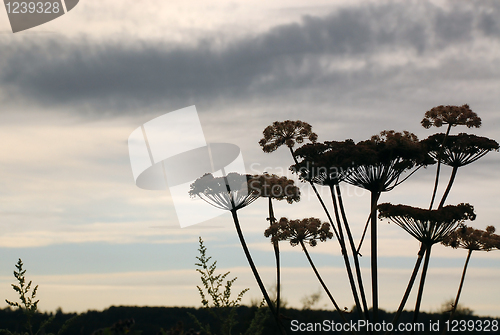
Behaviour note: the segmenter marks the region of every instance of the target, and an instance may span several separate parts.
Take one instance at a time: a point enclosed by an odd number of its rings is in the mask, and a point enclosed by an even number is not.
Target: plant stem
[[[371,209],[372,207],[371,216],[371,265],[372,287],[372,302],[373,316],[374,322],[378,322],[378,277],[377,254],[377,210],[376,208],[378,200],[380,196],[380,192],[371,191]]]
[[[280,293],[281,289],[280,284],[280,259],[279,242],[274,240],[273,245],[273,246],[275,254],[277,273],[277,280],[276,291],[277,289],[276,295],[277,293],[276,302],[276,313],[279,317],[280,309]],[[269,218],[270,224],[271,226],[274,222],[275,224],[276,218],[274,217],[274,213],[272,203],[272,199],[270,196],[268,201],[269,209]]]
[[[361,296],[365,318],[369,322],[369,312],[366,299],[365,292],[362,279],[362,274],[360,268],[358,254],[352,235],[347,218],[345,213],[345,209],[343,205],[342,197],[340,187],[337,183],[335,186],[336,190],[336,196],[340,210],[346,233],[348,237],[354,261],[358,286],[359,291]],[[335,195],[333,192],[333,188],[331,187],[332,198],[335,206]],[[340,225],[338,230],[341,230]]]
[[[426,246],[424,263],[422,271],[421,276],[417,298],[414,312],[413,321],[413,325],[417,322],[420,306],[422,298],[425,281],[429,263],[432,245],[428,246]],[[414,328],[411,333],[412,334],[414,334]]]
[[[452,171],[449,182],[438,207],[438,209],[442,208],[447,197],[451,189],[452,185],[454,181],[458,170],[458,166],[454,166],[452,170]]]
[[[350,266],[348,253],[347,254],[343,237],[336,229],[330,214],[327,208],[316,187],[312,181],[309,181],[309,183],[313,189],[322,207],[326,214],[330,224],[341,246],[341,251],[348,274],[350,284],[354,300],[355,300],[356,307],[360,315],[362,315],[362,311],[358,296],[357,291],[352,274],[352,270]],[[298,162],[291,147],[289,147],[292,157],[295,163],[298,164]],[[338,214],[336,211],[337,218],[337,222],[339,222]]]
[[[391,323],[392,323],[393,327],[399,319],[400,316],[404,308],[410,294],[420,267],[425,251],[425,247],[424,244],[421,244],[420,251],[419,249],[417,260],[414,267],[410,280],[408,284],[404,295],[395,316],[394,317]],[[385,333],[387,335],[392,333],[393,332],[389,331]]]
[[[277,323],[282,335],[286,335],[285,329],[279,317],[276,313],[276,311],[262,281],[255,265],[251,256],[243,235],[240,225],[236,209],[235,211],[234,206],[231,212],[236,229],[238,236],[246,257],[251,268],[255,278],[262,293]]]
[[[348,322],[344,315],[343,311],[340,308],[333,297],[326,285],[322,279],[322,278],[315,266],[307,250],[305,245],[302,240],[299,240],[300,244],[312,268],[318,279],[328,296],[339,313],[343,321],[346,323]]]
[[[309,181],[309,185],[310,184],[322,207],[327,217],[337,239],[340,240],[340,237],[338,232],[333,223],[333,221],[327,208],[316,187],[312,181]],[[292,157],[296,165],[298,162],[291,147],[289,147]]]
[[[444,138],[437,156],[438,162],[433,192],[432,195],[431,204],[430,202],[429,210],[431,210],[434,202],[437,190],[439,179],[440,170],[441,164],[441,157],[444,145],[449,134],[451,128],[451,124],[448,124],[448,127]]]
[[[458,291],[455,300],[450,314],[449,321],[451,321],[452,320],[457,309],[459,300],[463,286],[464,281],[469,261],[473,250],[469,248],[467,257],[464,266]],[[446,328],[445,328],[442,334],[446,334]]]
[[[362,235],[360,239],[360,241],[356,250],[357,254],[361,255],[360,252],[360,250],[362,246],[367,230],[368,226],[370,222],[373,209],[372,209],[369,214],[364,227]]]

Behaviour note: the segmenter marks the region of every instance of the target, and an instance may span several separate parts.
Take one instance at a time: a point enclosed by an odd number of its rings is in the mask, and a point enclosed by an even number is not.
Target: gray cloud
[[[195,46],[121,42],[97,43],[87,40],[69,41],[62,38],[48,38],[26,39],[21,42],[5,39],[0,44],[0,82],[4,102],[9,103],[14,97],[46,106],[80,106],[96,112],[101,108],[124,112],[146,106],[168,105],[181,107],[194,102],[223,100],[264,98],[295,94],[319,87],[335,90],[340,98],[349,92],[364,93],[366,98],[382,93],[373,89],[373,85],[402,86],[398,81],[403,76],[406,83],[424,81],[439,73],[449,77],[486,76],[496,75],[495,66],[472,61],[469,55],[456,52],[446,58],[439,69],[422,69],[422,63],[455,48],[470,48],[471,43],[479,39],[491,40],[496,43],[500,38],[500,25],[495,18],[500,16],[500,6],[494,2],[451,2],[447,10],[427,2],[401,3],[346,7],[325,17],[304,16],[301,22],[278,26],[263,34],[227,42],[222,45],[213,39],[200,40]],[[377,55],[397,53],[399,50],[412,55],[409,63],[380,64]]]

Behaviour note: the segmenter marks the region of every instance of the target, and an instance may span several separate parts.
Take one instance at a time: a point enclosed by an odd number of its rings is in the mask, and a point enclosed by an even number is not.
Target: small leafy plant
[[[237,277],[227,280],[226,279],[230,272],[222,273],[216,273],[217,260],[211,261],[212,257],[207,255],[207,250],[201,237],[199,237],[199,250],[200,256],[197,256],[198,263],[194,264],[199,268],[195,270],[201,274],[202,287],[197,286],[201,299],[202,305],[217,322],[220,334],[226,335],[230,335],[233,328],[237,323],[236,319],[237,315],[237,309],[244,295],[250,289],[248,288],[241,290],[235,299],[231,299],[232,293],[232,287]],[[260,335],[263,329],[262,324],[266,318],[265,309],[260,306],[249,328],[245,334]],[[203,325],[194,315],[190,314],[193,319],[202,332],[209,335],[216,334],[212,332],[210,325]]]
[[[17,271],[14,271],[14,275],[19,285],[11,284],[12,288],[18,293],[20,302],[13,302],[6,299],[7,304],[12,307],[21,309],[26,317],[25,327],[27,331],[23,333],[14,332],[4,329],[0,329],[0,334],[15,335],[36,335],[40,334],[53,335],[52,333],[46,334],[44,329],[54,320],[55,316],[50,317],[41,323],[37,331],[34,333],[32,322],[33,317],[38,311],[38,304],[39,300],[36,300],[36,296],[38,285],[36,285],[31,291],[32,281],[29,281],[26,285],[26,280],[25,276],[26,270],[23,269],[23,261],[19,258],[16,267]],[[67,329],[69,325],[75,318],[75,316],[65,322],[56,335],[62,334]]]

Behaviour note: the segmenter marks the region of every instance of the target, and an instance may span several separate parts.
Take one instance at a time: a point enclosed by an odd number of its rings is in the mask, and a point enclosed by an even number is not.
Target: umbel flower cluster
[[[478,129],[481,125],[481,120],[476,113],[472,111],[469,106],[469,105],[465,104],[461,106],[445,106],[441,105],[433,108],[426,112],[424,118],[421,122],[421,125],[428,130],[431,126],[440,127],[443,125],[453,126],[464,125],[470,128],[474,127]]]
[[[294,121],[286,120],[288,121],[280,122],[276,121],[272,125],[267,127],[263,132],[264,138],[258,141],[264,152],[269,153],[274,151],[283,145],[285,145],[290,148],[294,147],[296,143],[301,144],[306,139],[314,143],[317,139],[317,135],[312,132],[310,124],[300,121]]]
[[[275,199],[278,200],[286,200],[290,204],[300,201],[300,191],[293,181],[285,177],[279,177],[275,175],[265,174],[261,175],[252,175],[248,182],[249,188],[249,192],[255,196]]]
[[[461,248],[471,250],[475,250],[490,251],[496,249],[500,249],[500,235],[494,234],[495,230],[495,226],[489,226],[484,230],[477,229],[463,225],[447,236],[442,242],[445,245],[454,248]]]
[[[467,165],[476,161],[491,151],[498,151],[499,145],[496,141],[485,137],[482,137],[471,134],[461,133],[457,135],[446,135],[442,133],[438,133],[427,138],[422,143],[430,156],[437,160],[439,155],[441,155],[441,162],[446,165],[453,167],[459,167]]]
[[[456,206],[450,205],[434,210],[423,209],[405,205],[393,205],[389,203],[385,203],[378,206],[379,214],[379,219],[388,218],[402,228],[419,241],[428,246],[441,242],[453,232],[457,226],[467,220],[475,220],[476,216],[473,206],[463,203]]]
[[[201,198],[214,206],[231,211],[236,230],[252,271],[282,335],[287,333],[285,321],[280,312],[280,242],[287,241],[293,246],[300,245],[319,282],[343,321],[347,323],[349,318],[379,323],[378,238],[379,220],[386,220],[394,223],[416,239],[420,245],[413,271],[396,313],[391,323],[395,325],[406,305],[419,273],[420,277],[413,315],[413,323],[417,322],[431,256],[431,249],[440,243],[455,248],[464,248],[469,250],[460,285],[454,305],[456,309],[464,281],[466,268],[473,250],[491,251],[500,247],[500,237],[494,233],[494,228],[490,226],[483,231],[465,225],[466,221],[476,221],[476,214],[472,205],[467,203],[447,204],[446,200],[456,179],[458,168],[476,162],[490,152],[498,151],[500,147],[495,140],[467,133],[450,134],[455,127],[480,128],[482,120],[467,104],[460,106],[438,106],[426,111],[420,125],[426,128],[446,126],[446,132],[431,135],[420,141],[416,135],[408,131],[385,130],[363,141],[355,142],[351,139],[319,141],[310,124],[299,120],[276,121],[264,129],[259,145],[265,153],[271,153],[284,146],[291,154],[290,169],[303,182],[309,184],[323,209],[325,218],[306,217],[302,219],[275,218],[273,200],[284,200],[290,204],[300,201],[300,192],[293,180],[265,173],[261,175],[243,175],[231,173],[226,176],[218,177],[208,174],[195,181],[191,186],[190,194]],[[270,238],[276,259],[276,301],[271,300],[254,264],[244,239],[237,212],[259,198],[266,198],[268,204],[267,219],[270,225],[264,232],[265,237]],[[333,240],[340,248],[355,308],[347,315],[333,297],[333,292],[327,286],[307,249],[307,245],[314,247],[319,242],[328,242]],[[381,197],[407,180],[423,167],[435,165],[435,178],[428,209],[404,204],[378,203]],[[367,211],[368,217],[364,227],[356,227],[364,232],[358,237],[353,235],[341,188],[343,183],[368,190],[370,194]],[[366,277],[361,268],[359,259],[365,236],[369,236],[369,245],[371,292],[367,292],[363,281]],[[432,208],[437,195],[442,166],[451,168],[450,177],[436,208]],[[318,190],[326,186],[330,204]],[[371,297],[371,307],[366,297]]]
[[[264,235],[267,237],[271,237],[271,242],[282,241],[289,241],[292,246],[298,245],[301,241],[309,243],[309,245],[313,247],[317,245],[317,241],[325,242],[328,239],[332,238],[333,234],[330,230],[330,224],[322,221],[316,218],[309,218],[294,220],[290,220],[284,217],[282,217],[279,221],[270,225],[270,227],[265,230]]]
[[[226,176],[218,177],[214,177],[211,173],[207,173],[191,184],[189,194],[193,197],[199,196],[202,199],[215,207],[226,210],[237,210],[247,206],[260,197],[272,198],[278,200],[285,200],[290,204],[300,200],[300,192],[299,187],[295,186],[294,181],[286,178],[268,174],[260,175],[252,175],[246,174],[230,173]]]

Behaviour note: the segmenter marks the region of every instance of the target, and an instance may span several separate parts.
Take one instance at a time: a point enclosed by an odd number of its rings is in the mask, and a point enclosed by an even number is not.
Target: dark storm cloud
[[[423,59],[431,54],[472,42],[479,37],[497,41],[500,37],[500,7],[494,2],[451,2],[450,8],[444,9],[427,2],[407,3],[394,3],[343,8],[325,17],[304,16],[301,22],[278,26],[262,34],[225,43],[222,47],[212,39],[201,40],[194,46],[146,43],[94,43],[88,40],[70,41],[63,39],[48,38],[33,40],[25,39],[21,42],[5,39],[0,43],[0,82],[4,103],[14,97],[47,105],[77,105],[109,108],[123,111],[140,106],[177,102],[182,105],[201,99],[209,100],[267,97],[286,91],[350,82],[351,86],[361,88],[365,82],[375,82],[385,76],[394,76],[399,70],[397,66],[380,69],[375,62],[356,69],[333,69],[329,66],[340,60],[367,60],[377,54],[403,50]],[[459,54],[455,61],[462,65]]]

